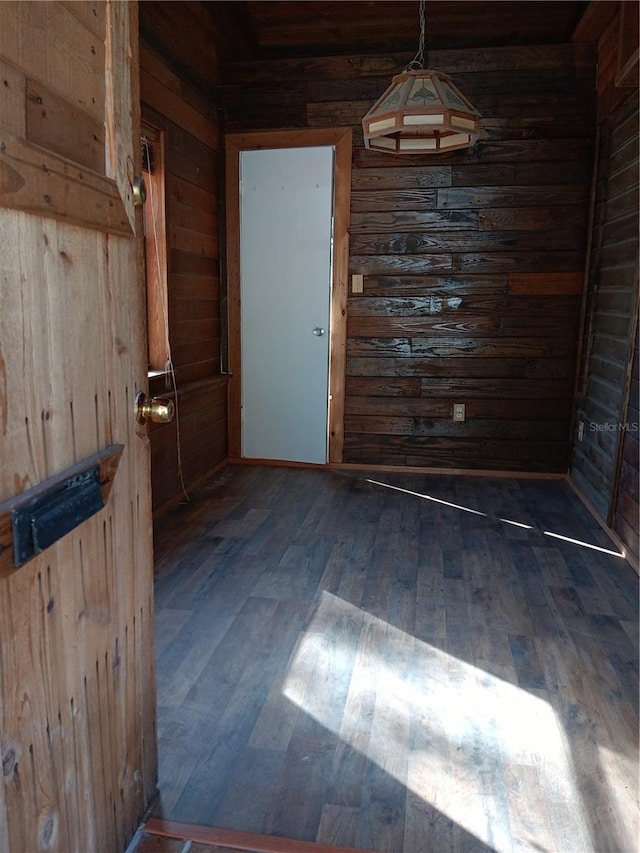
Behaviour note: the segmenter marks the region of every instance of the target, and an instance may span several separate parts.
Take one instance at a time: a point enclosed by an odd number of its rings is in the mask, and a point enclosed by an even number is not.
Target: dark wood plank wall
[[[566,471],[584,260],[594,121],[594,50],[586,45],[432,52],[429,62],[447,72],[481,112],[487,137],[467,152],[400,158],[364,150],[360,120],[410,55],[362,56],[273,61],[223,66],[222,95],[228,131],[301,127],[352,126],[354,130],[350,272],[364,274],[364,291],[349,298],[345,441],[345,462],[552,472]],[[452,423],[453,402],[466,403],[467,421]]]
[[[633,321],[637,305],[638,197],[638,99],[632,96],[601,129],[600,157],[591,259],[583,367],[577,403],[578,424],[583,423],[583,438],[574,443],[570,470],[575,481],[604,519],[608,519],[612,503],[618,463],[618,449],[626,404],[625,391],[627,386],[629,354],[634,340]]]
[[[637,332],[633,356],[633,367],[629,399],[625,419],[626,429],[624,434],[620,457],[620,469],[613,528],[628,548],[637,563],[640,559],[639,547],[640,535],[640,502],[639,498],[640,488],[639,480],[640,458],[639,432],[640,428],[640,407],[639,403],[640,381],[639,361],[640,349]]]
[[[576,428],[583,422],[583,439],[577,431],[572,451],[570,473],[575,483],[603,520],[612,526],[637,560],[638,548],[638,395],[637,354],[639,180],[638,157],[639,124],[637,87],[615,85],[619,69],[620,19],[616,14],[600,39],[597,88],[599,148],[597,190],[592,237],[585,328],[576,411]]]
[[[219,195],[219,153],[221,137],[215,91],[218,62],[199,4],[141,3],[141,96],[144,116],[165,130],[169,335],[178,390],[178,420],[169,425],[154,426],[151,431],[153,505],[156,513],[182,497],[176,434],[179,428],[182,475],[188,490],[226,458],[226,377],[221,375],[220,350]],[[167,396],[164,377],[152,379],[149,388],[154,395]]]

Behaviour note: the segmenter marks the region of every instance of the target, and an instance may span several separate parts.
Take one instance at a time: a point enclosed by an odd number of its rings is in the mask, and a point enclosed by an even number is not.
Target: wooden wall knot
[[[10,747],[3,756],[2,762],[3,774],[5,778],[10,778],[17,769],[17,757],[14,749]]]
[[[46,850],[51,848],[56,840],[58,823],[58,815],[54,812],[47,812],[40,816],[39,825],[39,844],[40,848]]]

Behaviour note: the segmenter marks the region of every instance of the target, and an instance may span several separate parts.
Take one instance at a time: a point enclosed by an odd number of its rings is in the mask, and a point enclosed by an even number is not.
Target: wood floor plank
[[[253,591],[253,595],[268,598],[293,598],[311,600],[314,596],[332,550],[334,543],[319,537],[313,545],[297,544],[289,546],[276,566],[265,570]]]
[[[396,474],[390,475],[238,465],[195,494],[192,503],[166,515],[158,542],[158,654],[160,778],[156,814],[271,839],[262,849],[301,853],[314,842],[398,853],[530,850],[585,853],[627,848],[637,833],[638,578],[622,559],[580,544],[608,544],[591,517],[564,482]],[[575,542],[549,538],[545,529],[574,538]]]
[[[333,805],[351,807],[359,812],[362,802],[363,787],[368,764],[368,758],[376,696],[376,684],[378,673],[377,625],[374,620],[363,618],[359,635],[343,714],[340,724],[338,745],[334,754],[328,802]]]
[[[514,850],[521,851],[547,850],[552,851],[558,849],[548,819],[545,798],[541,789],[538,773],[535,767],[524,765],[505,764],[504,768],[505,782],[509,812],[509,820]]]
[[[314,636],[304,632],[299,634],[294,648],[291,654],[289,667],[281,672],[275,681],[261,709],[249,741],[249,747],[270,750],[284,754],[288,746],[301,709],[304,705],[306,692],[309,687],[316,663],[317,647]]]
[[[191,611],[187,610],[176,610],[172,608],[158,608],[156,615],[156,630],[157,634],[156,653],[159,655],[172,643],[178,633],[190,619],[191,615]]]
[[[638,714],[639,677],[637,643],[637,633],[634,641],[625,629],[625,624],[613,617],[605,615],[590,615],[581,627],[580,634],[587,634],[591,639],[589,645],[591,652],[589,663],[592,670],[600,664],[602,652],[607,653],[604,663],[612,666],[617,675],[620,687]],[[576,644],[580,650],[586,645],[577,639]]]
[[[184,701],[187,707],[197,710],[203,710],[210,714],[218,711],[223,712],[240,679],[248,666],[262,646],[263,632],[277,609],[277,599],[261,598],[252,596],[247,598],[242,609],[228,626],[223,636],[217,644],[214,653],[209,658],[206,665],[194,681]]]
[[[217,720],[202,719],[202,716],[183,708],[176,709],[159,706],[158,711],[159,718],[158,735],[159,770],[159,798],[155,805],[157,812],[164,814],[174,814],[176,806],[195,770],[202,759],[202,743],[208,740],[211,730],[216,725]]]
[[[378,661],[375,683],[375,702],[367,754],[368,762],[363,787],[357,836],[357,846],[365,846],[391,853],[403,846],[408,750],[410,734],[411,704],[407,680],[407,670],[413,656],[413,637],[396,630],[391,636],[383,638],[384,649],[380,648],[377,655]]]
[[[332,758],[337,742],[337,737],[310,715],[303,714],[298,717],[296,728],[291,737],[290,746],[285,755],[277,783],[278,797],[273,806],[267,825],[267,834],[291,837],[309,841],[315,839],[321,819],[325,794],[329,785]]]
[[[338,733],[346,702],[361,624],[361,613],[328,594],[323,594],[305,630],[313,651],[313,668],[303,689],[303,698],[295,697],[287,686],[285,696],[290,702],[295,698],[303,703],[289,741],[278,784],[279,797],[274,806],[269,832],[310,840],[315,839],[322,814],[322,806],[331,783],[333,759],[339,738]],[[289,671],[293,680],[298,677],[296,659]],[[308,791],[316,791],[316,796],[307,796]]]
[[[535,645],[531,637],[510,634],[509,639],[510,647],[516,670],[518,685],[525,690],[530,689],[542,689],[545,685],[544,673],[540,664]]]
[[[186,706],[210,715],[212,710],[219,715],[208,740],[203,745],[203,757],[184,790],[176,806],[176,817],[187,822],[208,823],[221,807],[234,776],[237,764],[246,748],[277,671],[277,648],[282,646],[290,650],[301,625],[304,610],[297,601],[284,602],[268,599],[249,598],[235,631],[229,631],[229,641],[218,646],[219,658],[211,664],[211,671],[202,676],[185,701]],[[213,671],[221,674],[222,682],[211,681]],[[236,649],[239,643],[242,647],[242,653]],[[215,786],[208,781],[216,779]]]
[[[180,632],[158,652],[158,669],[157,684],[158,704],[165,707],[180,707],[198,679],[235,619],[236,615],[233,610],[221,609],[215,606],[202,606],[191,612],[189,620],[183,624]],[[204,631],[207,635],[207,643],[200,642]]]
[[[469,638],[472,632],[472,627],[469,622],[467,597],[468,593],[465,578],[443,578],[445,601],[446,636],[448,643],[456,638],[465,639]]]
[[[519,572],[513,557],[513,545],[511,540],[499,540],[490,542],[490,549],[484,564],[484,572],[486,578],[486,567],[489,563],[492,567],[491,583],[495,588],[498,611],[508,627],[510,632],[514,634],[522,634],[530,636],[533,632],[533,627],[530,607],[527,599],[522,593],[522,587]],[[507,527],[508,534],[511,528]]]
[[[546,558],[547,551],[536,546],[530,547],[523,544],[519,544],[513,548],[514,562],[518,569],[518,581],[523,594],[523,598],[527,603],[532,622],[531,636],[556,636],[565,629],[555,609],[551,605],[547,589]]]
[[[511,685],[517,684],[516,668],[509,640],[510,635],[503,631],[497,630],[490,623],[475,627],[472,636],[472,654],[470,663],[480,672]],[[496,683],[490,679],[488,683]]]
[[[352,605],[356,607],[361,607],[364,593],[368,565],[366,560],[358,556],[358,549],[351,543],[349,552],[349,556],[345,557],[341,562],[342,575],[335,592],[336,596]]]
[[[418,536],[418,548],[416,576],[416,614],[414,626],[414,634],[419,639],[444,639],[446,635],[444,575],[444,558],[440,535],[441,527],[437,520],[426,515],[425,508],[421,506]]]
[[[538,655],[543,666],[554,713],[560,725],[572,790],[569,801],[564,803],[562,820],[564,843],[579,848],[600,850],[615,849],[622,850],[631,849],[637,834],[637,825],[624,825],[617,809],[611,809],[611,799],[615,796],[612,789],[603,788],[599,781],[602,777],[598,741],[603,738],[602,721],[593,713],[598,704],[595,695],[596,685],[583,676],[577,651],[569,637],[545,641],[544,651]],[[559,809],[553,815],[559,820]]]
[[[241,822],[246,832],[261,833],[266,832],[274,791],[286,752],[247,747],[240,757],[229,785],[216,815],[216,822],[223,826],[234,826]],[[251,802],[250,815],[247,815],[246,803]]]
[[[354,847],[355,843],[359,813],[359,809],[325,803],[316,840],[323,843],[334,846],[338,845]]]

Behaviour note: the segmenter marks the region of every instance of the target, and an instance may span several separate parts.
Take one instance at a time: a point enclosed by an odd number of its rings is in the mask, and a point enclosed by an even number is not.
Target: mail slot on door
[[[0,577],[6,576],[49,547],[106,506],[123,449],[123,445],[112,445],[60,472],[0,504]]]
[[[100,484],[100,467],[96,465],[90,469],[71,477],[39,496],[12,511],[14,558],[14,565],[20,566],[29,559],[49,547],[87,519],[104,507]]]

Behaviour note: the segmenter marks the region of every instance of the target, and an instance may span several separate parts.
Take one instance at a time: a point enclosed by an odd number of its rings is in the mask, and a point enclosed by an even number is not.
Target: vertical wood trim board
[[[225,141],[225,198],[227,242],[226,253],[228,324],[228,366],[229,372],[227,438],[229,457],[240,458],[242,454],[241,421],[241,315],[240,292],[240,199],[239,189],[242,143],[231,135],[227,135]]]
[[[349,236],[350,214],[352,133],[348,129],[336,143],[336,159],[334,181],[334,262],[332,297],[332,309],[330,366],[329,447],[328,461],[332,463],[343,462],[345,401],[347,310],[349,266]]]
[[[227,455],[226,388],[213,384],[221,380],[221,316],[219,229],[220,221],[220,120],[213,98],[184,73],[180,77],[172,70],[177,64],[178,38],[164,42],[163,53],[154,52],[147,41],[156,24],[154,4],[140,4],[141,46],[140,50],[142,114],[149,122],[164,131],[166,244],[168,328],[179,399],[179,427],[182,476],[188,493],[205,473],[212,471]],[[152,426],[150,431],[153,504],[155,513],[184,498],[178,463],[178,429],[175,423]],[[180,4],[180,11],[165,10],[167,14],[180,15],[183,36],[198,31],[197,39],[202,37],[197,11],[188,4]],[[150,379],[150,392],[164,397],[168,392],[165,375]],[[203,52],[193,56],[194,63],[203,62]],[[206,75],[218,72],[208,65]]]

